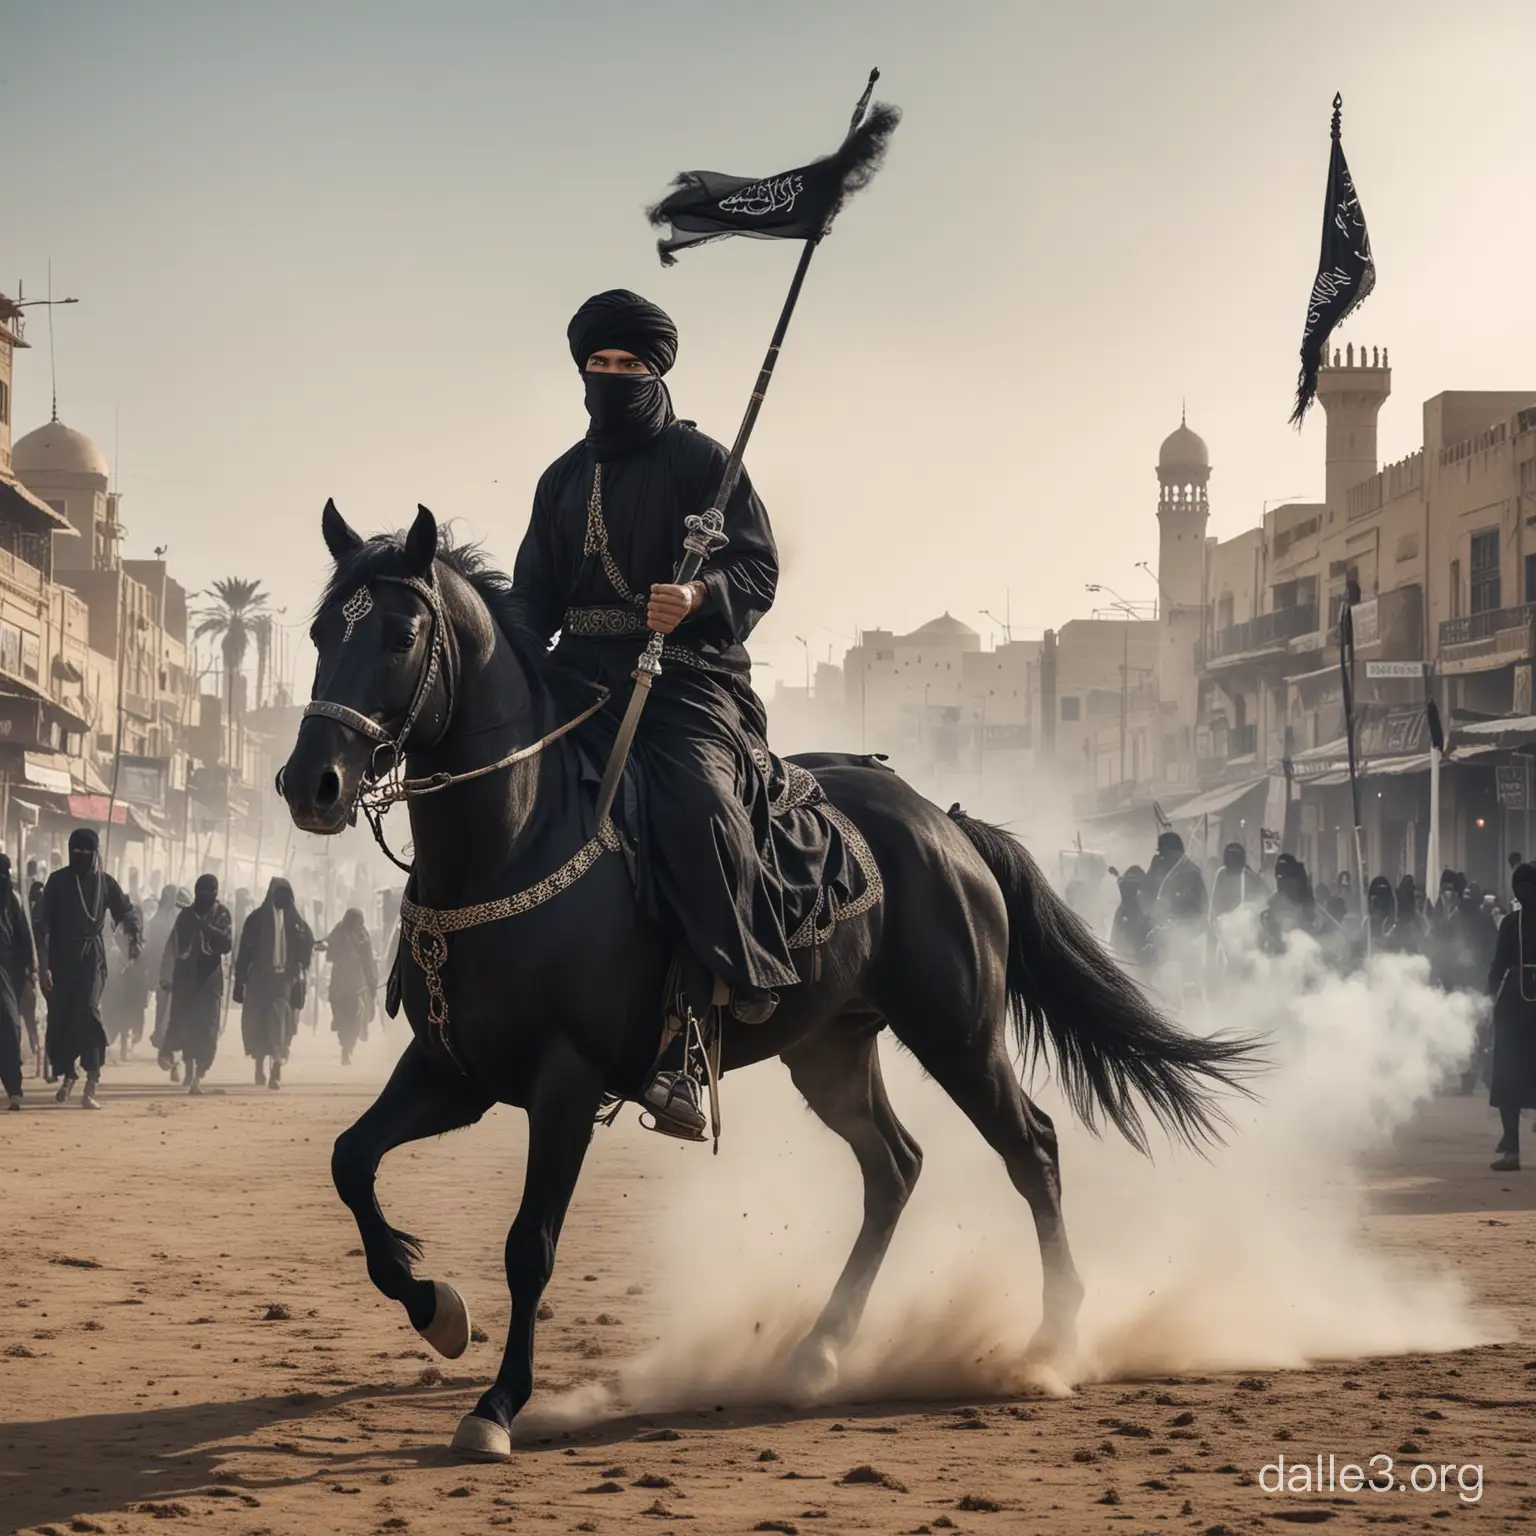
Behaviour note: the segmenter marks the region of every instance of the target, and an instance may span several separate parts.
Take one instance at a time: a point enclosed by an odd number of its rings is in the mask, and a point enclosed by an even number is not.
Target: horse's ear
[[[339,561],[363,545],[363,539],[346,521],[336,507],[333,500],[328,499],[322,514],[322,534],[327,547],[333,558]]]
[[[421,577],[427,576],[430,571],[438,549],[439,531],[437,521],[429,509],[419,505],[417,516],[406,538],[404,552],[406,564],[412,573]]]

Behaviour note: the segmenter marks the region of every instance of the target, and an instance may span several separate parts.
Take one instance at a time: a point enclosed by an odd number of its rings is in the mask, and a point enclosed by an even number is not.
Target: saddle
[[[883,898],[883,880],[869,845],[855,824],[830,802],[815,775],[802,764],[758,750],[753,757],[767,778],[771,800],[770,853],[782,873],[788,863],[800,878],[792,886],[786,881],[783,891],[790,952],[803,985],[820,980],[823,948],[840,924],[873,910]],[[717,1149],[720,1130],[718,1081],[723,1030],[728,1013],[728,988],[681,944],[674,952],[663,991],[660,1042],[650,1071],[654,1073],[682,1039],[682,1071],[699,1077],[708,1089],[712,1135]],[[875,758],[817,756],[818,765],[840,761],[872,764]],[[616,1097],[604,1117],[610,1120],[625,1100]]]

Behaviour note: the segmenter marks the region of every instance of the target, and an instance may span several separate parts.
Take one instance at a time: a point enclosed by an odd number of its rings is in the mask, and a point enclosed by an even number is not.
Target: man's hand
[[[41,979],[42,989],[45,994],[51,993],[53,989],[53,979],[51,969],[46,969],[42,972]]]
[[[672,633],[703,601],[705,589],[701,582],[692,582],[687,585],[669,584],[652,584],[646,620],[650,629],[664,635]]]
[[[130,942],[128,949],[129,962],[137,961],[142,953],[142,945],[137,939]]]

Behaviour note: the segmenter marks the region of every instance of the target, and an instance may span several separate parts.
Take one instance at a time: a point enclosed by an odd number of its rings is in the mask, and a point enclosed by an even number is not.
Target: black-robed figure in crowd
[[[98,836],[91,828],[75,828],[68,840],[68,864],[50,875],[38,906],[35,931],[38,967],[48,1004],[47,1048],[52,1068],[62,1080],[55,1099],[62,1104],[70,1097],[80,1067],[87,1077],[81,1106],[90,1109],[101,1108],[95,1094],[108,1043],[100,1012],[100,1001],[107,974],[104,929],[108,918],[128,933],[130,958],[137,958],[141,940],[139,914],[114,878],[100,867]]]
[[[191,905],[175,912],[173,924],[160,956],[160,989],[169,999],[163,1053],[180,1052],[186,1065],[186,1078],[189,1094],[198,1096],[215,1056],[221,1024],[224,983],[224,957],[233,949],[233,920],[228,908],[218,901],[218,880],[210,873],[197,878]]]
[[[28,914],[35,942],[41,900],[49,872],[45,863],[29,860],[26,896]],[[43,1012],[41,1027],[43,1036],[42,1067],[45,1082],[51,1084],[57,1079],[46,1049],[46,1007]],[[30,1000],[29,1031],[36,1027],[32,1021],[36,1019],[40,986],[37,978],[28,990]],[[38,1044],[35,1037],[32,1042],[35,1052]]]
[[[11,859],[0,852],[0,1080],[8,1099],[8,1110],[21,1110],[23,1097],[21,1044],[23,1024],[23,998],[35,972],[35,955],[31,930],[20,897],[13,884]]]
[[[1208,959],[1213,983],[1223,978],[1231,958],[1220,925],[1220,920],[1245,906],[1264,903],[1270,895],[1267,883],[1248,866],[1246,851],[1242,843],[1233,841],[1224,847],[1222,863],[1212,881],[1209,904],[1209,926]]]
[[[1116,954],[1126,960],[1139,963],[1145,960],[1153,922],[1141,903],[1146,877],[1140,866],[1132,865],[1118,879],[1120,902],[1111,922],[1111,946]]]
[[[154,912],[148,918],[145,928],[145,947],[149,956],[157,965],[161,963],[179,911],[186,903],[179,899],[182,894],[176,885],[166,885],[161,888]],[[162,974],[155,996],[155,1017],[151,1035],[151,1045],[156,1050],[158,1065],[171,1073],[173,1082],[180,1081],[180,1069],[172,1054],[164,1045],[170,995],[164,986]]]
[[[351,907],[344,914],[342,919],[316,948],[325,952],[330,965],[330,975],[327,995],[332,1014],[331,1027],[341,1046],[342,1066],[350,1065],[357,1042],[368,1039],[368,1026],[375,1014],[377,1004],[378,972],[372,941],[361,908]]]
[[[1266,901],[1270,894],[1267,884],[1248,864],[1245,847],[1237,841],[1225,846],[1221,868],[1216,873],[1212,883],[1209,907],[1212,924],[1221,917],[1246,905]]]
[[[1502,1135],[1492,1169],[1499,1172],[1519,1170],[1519,1115],[1524,1108],[1536,1108],[1536,865],[1525,863],[1515,869],[1512,880],[1518,908],[1503,919],[1487,983],[1488,994],[1494,998],[1490,1103],[1501,1113]]]
[[[727,544],[686,588],[673,583],[689,515],[706,511],[719,487],[728,452],[690,422],[677,419],[663,378],[676,359],[677,329],[662,310],[631,292],[616,290],[596,295],[580,308],[567,328],[571,357],[582,374],[590,426],[584,438],[549,466],[538,483],[529,525],[515,563],[512,599],[521,628],[542,647],[559,631],[555,660],[612,690],[608,708],[598,718],[605,752],[632,692],[632,673],[648,628],[668,636],[661,675],[655,682],[633,747],[640,789],[638,840],[655,915],[677,926],[696,959],[730,986],[735,1017],[756,1024],[772,1015],[777,989],[798,980],[788,946],[777,869],[763,867],[770,817],[765,768],[766,714],[750,683],[745,641],[774,600],[779,566],[767,514],[744,473],[724,511]]]
[[[1170,921],[1201,922],[1207,914],[1207,894],[1204,878],[1198,866],[1186,853],[1182,839],[1176,832],[1166,831],[1159,835],[1156,854],[1148,867],[1145,888],[1149,895],[1154,919],[1160,925]]]
[[[1283,853],[1277,858],[1274,868],[1275,891],[1261,916],[1262,945],[1269,954],[1278,955],[1284,952],[1292,934],[1300,932],[1322,941],[1329,931],[1336,931],[1336,927],[1324,912],[1320,911],[1306,868],[1294,855]]]
[[[1412,874],[1405,874],[1399,882],[1395,895],[1395,909],[1394,948],[1401,953],[1422,954],[1426,948],[1429,930],[1427,922],[1420,908],[1418,888]]]
[[[286,1061],[304,999],[305,978],[313,956],[313,932],[299,912],[290,883],[284,877],[272,877],[264,903],[251,912],[240,933],[234,971],[233,1001],[242,1005],[242,1037],[245,1053],[255,1061],[255,1085],[279,1089],[281,1065]]]

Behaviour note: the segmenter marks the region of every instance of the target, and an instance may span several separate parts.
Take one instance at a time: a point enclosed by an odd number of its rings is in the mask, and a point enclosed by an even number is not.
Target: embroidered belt
[[[562,625],[564,632],[579,636],[609,636],[642,635],[648,632],[644,609],[616,606],[571,607],[565,611]]]

